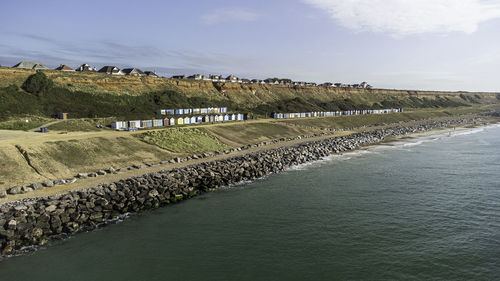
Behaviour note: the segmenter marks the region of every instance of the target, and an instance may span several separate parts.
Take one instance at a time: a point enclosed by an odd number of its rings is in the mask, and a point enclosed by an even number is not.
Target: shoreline
[[[242,182],[253,181],[267,175],[281,172],[291,167],[319,160],[332,154],[352,151],[401,139],[418,137],[419,134],[430,135],[448,130],[437,129],[452,125],[469,129],[463,125],[479,119],[471,118],[421,125],[386,128],[340,136],[325,136],[317,140],[311,139],[301,142],[275,148],[265,147],[256,151],[242,151],[241,155],[226,155],[220,159],[205,159],[205,162],[189,163],[182,167],[174,167],[168,170],[162,169],[148,173],[146,170],[137,170],[143,175],[133,176],[113,182],[46,197],[28,198],[10,202],[0,205],[0,240],[2,256],[22,254],[27,246],[32,249],[38,245],[44,245],[48,240],[63,238],[82,231],[93,230],[97,226],[127,213],[156,208],[181,201],[212,190]]]

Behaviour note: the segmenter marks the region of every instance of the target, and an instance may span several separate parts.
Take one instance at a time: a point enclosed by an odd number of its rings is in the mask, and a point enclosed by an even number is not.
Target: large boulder
[[[21,187],[17,186],[16,186],[9,188],[7,191],[8,194],[12,194],[13,195],[21,193]]]
[[[30,186],[33,190],[36,190],[43,189],[43,185],[39,183],[35,183]]]
[[[4,190],[0,190],[0,198],[3,198],[7,196],[7,192]]]
[[[50,180],[47,180],[42,183],[44,185],[42,186],[48,187],[52,187],[54,186],[54,182]]]

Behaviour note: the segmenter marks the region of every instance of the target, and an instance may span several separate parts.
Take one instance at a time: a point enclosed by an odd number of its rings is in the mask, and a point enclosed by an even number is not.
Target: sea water
[[[167,207],[130,216],[125,221],[48,245],[31,254],[10,258],[0,263],[0,280],[65,280],[362,280],[500,280],[500,126],[482,128],[406,140],[334,156],[253,182],[222,189]]]

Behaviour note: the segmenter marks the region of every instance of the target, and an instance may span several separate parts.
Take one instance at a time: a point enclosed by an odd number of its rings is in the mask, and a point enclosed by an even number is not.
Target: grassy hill
[[[210,82],[143,77],[114,76],[98,73],[61,72],[57,71],[43,71],[48,81],[46,87],[37,91],[27,86],[29,79],[36,71],[7,68],[0,68],[0,119],[27,114],[50,117],[59,112],[68,112],[72,118],[116,117],[121,119],[142,118],[150,118],[154,116],[154,111],[160,108],[227,106],[231,110],[241,112],[251,112],[257,115],[266,116],[272,112],[286,112],[383,108],[392,107],[417,108],[430,108],[468,106],[476,104],[487,104],[500,102],[500,95],[492,93],[442,92],[371,89],[354,89],[276,85],[266,85]]]

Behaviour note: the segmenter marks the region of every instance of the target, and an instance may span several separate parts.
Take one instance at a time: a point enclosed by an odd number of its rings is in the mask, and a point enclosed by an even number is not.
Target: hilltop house
[[[218,82],[221,78],[221,76],[219,75],[210,75],[209,78],[214,82]]]
[[[74,70],[68,66],[63,64],[60,65],[60,66],[55,69],[55,70],[64,71],[76,71]]]
[[[124,75],[135,76],[145,76],[144,71],[143,73],[140,69],[134,68],[126,68],[121,70],[124,74]]]
[[[170,78],[174,79],[186,79],[186,76],[184,75],[175,75]]]
[[[115,75],[124,75],[124,73],[118,68],[114,66],[104,66],[97,72],[103,73]]]
[[[195,74],[187,77],[188,79],[201,80],[204,78],[204,75],[200,74]]]
[[[23,61],[13,66],[13,68],[27,69],[42,70],[49,70],[49,68],[40,63],[34,62]]]
[[[144,74],[149,77],[159,78],[158,77],[158,76],[155,72],[151,71],[144,71]]]
[[[332,87],[333,85],[333,84],[329,82],[325,82],[325,83],[319,85],[319,86],[328,87]]]
[[[87,72],[96,72],[96,68],[94,67],[92,67],[87,64],[83,64],[77,68],[76,71]]]
[[[233,75],[229,75],[226,79],[226,81],[235,83],[238,82],[239,79],[235,76]]]

